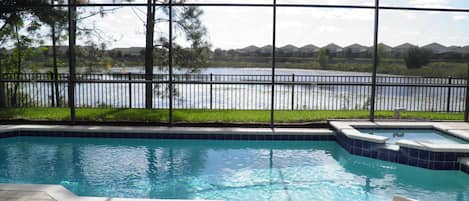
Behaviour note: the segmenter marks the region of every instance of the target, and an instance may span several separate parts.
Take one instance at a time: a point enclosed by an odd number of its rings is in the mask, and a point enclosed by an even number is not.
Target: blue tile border
[[[50,131],[12,131],[14,132],[1,133],[0,138],[14,137],[21,136],[38,136],[61,137],[88,137],[111,138],[144,138],[167,139],[174,139],[211,140],[248,140],[252,141],[273,140],[303,141],[335,141],[335,135],[289,135],[275,134],[271,135],[249,134],[179,134],[157,133],[130,133],[132,132],[124,133],[98,132],[80,132],[68,131],[64,132]]]

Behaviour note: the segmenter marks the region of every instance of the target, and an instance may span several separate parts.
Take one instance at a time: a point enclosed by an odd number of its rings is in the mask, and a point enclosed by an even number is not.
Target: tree
[[[409,49],[404,56],[404,60],[406,65],[408,69],[416,69],[420,68],[425,65],[428,65],[430,61],[430,57],[431,53],[429,51],[422,48],[417,47],[413,47]]]
[[[30,45],[37,41],[42,44],[42,40],[38,40],[38,33],[43,23],[51,25],[56,23],[65,24],[66,11],[46,6],[50,2],[33,0],[9,0],[9,1],[0,1],[0,22],[4,24],[0,24],[0,44],[7,44],[11,42],[8,39],[15,41],[13,45],[15,47],[14,51],[16,55],[11,55],[10,59],[14,57],[17,60],[12,65],[16,66],[15,72],[18,73],[17,78],[19,78],[19,74],[22,70],[22,66],[24,58],[23,51],[29,51]],[[3,87],[0,91],[0,96],[4,96],[4,90]],[[55,42],[55,32],[53,29],[52,34],[53,41]],[[17,85],[15,85],[15,90],[14,94],[16,95]],[[54,53],[54,64],[55,62],[55,49],[53,49]],[[0,68],[0,76],[3,71]],[[27,35],[23,35],[26,31]],[[52,47],[55,48],[55,43]]]
[[[324,69],[328,67],[328,65],[330,57],[329,50],[325,48],[321,48],[319,52],[318,59],[320,66]]]
[[[377,58],[377,65],[380,66],[385,58],[388,58],[390,56],[389,53],[386,52],[384,44],[380,43],[379,45],[378,43],[377,55],[376,60]]]
[[[209,56],[208,51],[210,44],[205,38],[207,31],[200,18],[203,14],[203,10],[198,7],[192,6],[185,6],[183,7],[174,7],[172,11],[173,28],[174,32],[172,40],[173,42],[179,36],[183,37],[190,44],[190,48],[183,48],[179,45],[174,43],[172,44],[174,65],[177,67],[185,67],[190,69],[189,72],[197,71],[201,67],[206,66]],[[161,67],[168,64],[167,56],[170,45],[169,39],[167,36],[161,35],[156,39],[157,43],[155,46],[154,35],[155,24],[156,25],[169,21],[169,12],[168,7],[156,7],[155,0],[148,0],[146,29],[147,37],[147,42],[145,56],[145,79],[150,82],[153,78],[153,71],[154,59],[156,56],[156,64]],[[152,108],[153,96],[153,83],[146,83],[145,92],[145,108]],[[177,0],[172,3],[183,3],[187,0]],[[154,53],[153,47],[159,47]],[[155,55],[155,53],[160,53],[159,55]],[[158,17],[154,16],[158,13]],[[153,5],[149,6],[151,2]],[[153,21],[155,23],[149,23]]]
[[[51,35],[50,35],[52,42],[52,58],[53,56],[52,62],[53,70],[54,90],[54,96],[52,99],[52,106],[61,106],[60,103],[59,85],[58,78],[57,54],[57,50],[56,46],[57,42],[60,42],[60,40],[62,33],[66,28],[66,11],[60,7],[58,8],[53,8],[55,15],[52,15],[44,20],[44,23],[48,24],[50,26],[51,30]],[[54,4],[54,0],[51,0],[51,4]],[[59,3],[63,3],[63,1],[59,1]]]

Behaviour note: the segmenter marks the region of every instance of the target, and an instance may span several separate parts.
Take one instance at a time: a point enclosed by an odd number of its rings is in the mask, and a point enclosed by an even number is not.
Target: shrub
[[[431,53],[428,51],[424,49],[416,47],[411,47],[404,56],[404,60],[406,65],[408,69],[418,69],[425,65],[428,65],[430,61],[430,59]]]

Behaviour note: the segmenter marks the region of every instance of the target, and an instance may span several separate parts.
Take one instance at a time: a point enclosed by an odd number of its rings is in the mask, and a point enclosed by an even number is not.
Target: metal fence
[[[271,98],[272,92],[270,75],[198,74],[173,74],[173,109],[183,109],[269,110],[271,105]],[[299,75],[275,75],[274,109],[279,110],[369,110],[371,102],[371,76],[343,76]],[[377,76],[375,109],[380,110],[393,110],[400,107],[410,111],[454,112],[461,112],[465,110],[466,80],[454,78],[434,78],[391,76]],[[74,107],[81,108],[145,108],[145,86],[149,81],[145,80],[145,74],[76,74]],[[31,74],[4,74],[0,82],[5,95],[5,102],[7,107],[67,107],[69,102],[67,94],[69,74],[59,74],[55,81],[53,74],[29,73]],[[155,74],[152,81],[153,97],[153,109],[169,109],[169,74]]]
[[[465,107],[465,122],[469,119],[469,100],[462,104],[463,95],[465,87],[456,80],[452,83],[443,81],[434,83],[419,82],[415,83],[395,82],[389,81],[376,75],[378,46],[379,10],[390,10],[456,12],[469,13],[469,9],[453,8],[432,8],[393,6],[381,6],[379,0],[374,0],[374,5],[292,4],[279,3],[275,0],[270,3],[194,3],[146,0],[146,3],[82,3],[82,1],[68,1],[63,4],[49,5],[39,5],[45,7],[66,7],[68,12],[68,38],[69,42],[68,59],[70,76],[57,81],[61,87],[62,98],[59,102],[69,102],[71,122],[75,119],[75,106],[84,107],[110,106],[117,107],[138,107],[141,97],[133,94],[143,90],[142,86],[146,83],[153,83],[153,89],[162,91],[146,99],[147,104],[151,102],[153,108],[169,108],[169,125],[173,120],[172,108],[251,109],[252,105],[259,109],[269,108],[271,116],[271,126],[273,126],[275,109],[340,109],[365,108],[370,110],[370,121],[374,120],[375,110],[389,110],[395,107],[405,107],[409,110],[432,111],[460,111]],[[173,8],[183,6],[220,7],[261,7],[272,8],[272,72],[262,81],[236,81],[210,80],[204,74],[205,79],[199,80],[177,80],[177,75],[173,73]],[[317,77],[301,82],[300,76],[296,77],[292,76],[290,81],[282,80],[276,73],[276,29],[277,9],[281,7],[337,8],[344,9],[361,9],[374,11],[373,38],[373,65],[371,76],[361,81],[349,81],[344,78],[335,82],[315,80],[321,78]],[[120,80],[95,79],[84,75],[76,75],[76,13],[77,7],[114,7],[117,6],[138,6],[147,8],[145,63],[146,69],[153,69],[153,56],[154,10],[154,6],[165,6],[168,10],[168,46],[168,71],[167,80],[151,80],[149,75],[143,80],[134,78],[143,75],[131,75],[130,80],[123,75]],[[16,105],[26,104],[36,106],[49,104],[47,96],[38,94],[18,93],[19,89],[33,89],[37,91],[48,91],[52,81],[48,80],[3,80],[8,91],[14,83],[12,103]],[[220,89],[228,87],[237,87],[245,93],[237,94],[232,90],[230,96],[219,95],[228,92]],[[333,93],[345,98],[341,101],[332,101],[327,99]],[[246,103],[233,101],[245,100],[250,95],[257,98]],[[158,101],[160,97],[169,96],[166,101]],[[340,93],[341,90],[350,90],[354,93]],[[200,93],[197,97],[186,93]],[[193,87],[200,90],[192,90],[187,87]],[[215,97],[223,97],[221,102]],[[99,105],[95,100],[103,101]],[[109,92],[113,90],[117,91],[113,94]],[[85,95],[93,92],[93,96]],[[123,94],[129,94],[127,99]],[[256,88],[250,90],[248,86]],[[192,103],[197,98],[198,102]],[[196,77],[200,75],[189,75]],[[419,95],[410,95],[414,93]]]

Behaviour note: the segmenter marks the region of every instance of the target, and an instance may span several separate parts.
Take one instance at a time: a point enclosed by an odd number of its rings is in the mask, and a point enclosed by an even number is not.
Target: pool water
[[[373,128],[371,129],[358,129],[360,132],[365,133],[387,137],[388,137],[387,143],[393,144],[398,141],[403,139],[407,140],[411,140],[429,143],[436,144],[469,144],[466,141],[434,129],[399,129],[377,128]]]
[[[333,141],[233,141],[187,140],[126,139],[29,137],[0,138],[0,183],[19,183],[60,184],[78,195],[85,196],[99,196],[149,198],[208,199],[234,201],[284,201],[309,201],[314,200],[335,201],[376,201],[391,200],[394,194],[400,194],[426,201],[437,201],[446,200],[465,201],[469,200],[469,175],[458,171],[438,171],[430,170],[350,155]]]

